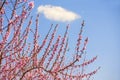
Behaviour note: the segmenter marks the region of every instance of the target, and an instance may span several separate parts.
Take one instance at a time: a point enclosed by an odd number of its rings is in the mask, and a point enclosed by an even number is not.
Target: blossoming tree
[[[35,24],[35,28],[34,31],[31,27],[31,26],[33,22],[33,18],[30,13],[31,13],[32,8],[34,7],[34,3],[33,1],[29,2],[28,0],[1,0],[0,3],[0,80],[82,80],[84,79],[89,80],[91,76],[95,74],[98,71],[99,67],[95,70],[92,71],[88,73],[85,72],[85,67],[92,63],[96,60],[97,56],[93,57],[92,59],[88,60],[85,59],[85,54],[86,46],[88,42],[88,38],[85,39],[83,47],[81,47],[82,33],[84,26],[84,21],[82,22],[80,30],[77,41],[75,45],[75,53],[73,54],[73,58],[68,62],[66,62],[67,57],[66,54],[68,54],[72,56],[68,50],[68,33],[69,25],[67,26],[65,31],[63,37],[60,35],[55,36],[57,31],[58,25],[55,26],[55,28],[52,24],[41,44],[40,45],[38,41],[39,39],[38,27],[39,19],[39,15],[36,16]],[[32,42],[28,39],[30,38],[29,34],[34,36],[32,38]],[[27,26],[25,22],[25,20],[27,22]]]

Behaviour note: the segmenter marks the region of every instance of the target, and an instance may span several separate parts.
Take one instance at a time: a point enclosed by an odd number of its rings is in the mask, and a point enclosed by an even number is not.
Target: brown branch
[[[63,68],[57,71],[58,72],[60,72],[70,67],[78,61],[78,59],[75,60],[71,63]]]
[[[40,66],[36,66],[38,67],[33,67],[25,71],[21,77],[20,80],[22,80],[26,73],[27,73],[35,69],[39,69],[40,68],[46,72],[51,73],[49,74],[53,75],[51,71],[47,70]]]
[[[4,5],[6,1],[7,0],[4,0],[4,1],[0,7],[0,10],[1,12],[2,8]]]

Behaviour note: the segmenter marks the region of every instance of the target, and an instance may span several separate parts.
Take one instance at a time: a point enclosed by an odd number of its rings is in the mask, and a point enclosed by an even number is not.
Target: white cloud
[[[76,19],[80,18],[81,17],[77,14],[71,11],[69,11],[63,8],[58,6],[46,5],[42,6],[44,5],[42,5],[38,7],[38,13],[43,13],[46,18],[51,20],[63,22],[70,22]]]

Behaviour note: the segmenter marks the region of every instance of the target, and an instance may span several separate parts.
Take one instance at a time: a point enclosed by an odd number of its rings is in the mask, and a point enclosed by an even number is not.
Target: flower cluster
[[[4,1],[0,1],[0,2],[3,6],[0,7],[0,80],[82,80],[84,79],[89,80],[91,76],[95,74],[100,68],[99,67],[96,69],[88,73],[85,72],[85,67],[94,62],[97,58],[97,56],[93,57],[92,59],[88,60],[85,59],[86,54],[85,52],[88,41],[87,37],[84,41],[82,49],[81,46],[81,40],[83,39],[82,34],[84,26],[85,26],[84,21],[82,22],[79,34],[78,35],[77,42],[75,46],[75,53],[71,55],[71,51],[69,49],[69,43],[68,30],[70,25],[67,25],[63,35],[59,34],[57,34],[57,30],[59,25],[57,23],[55,26],[52,24],[46,35],[44,39],[41,38],[39,39],[39,34],[40,36],[39,29],[39,14],[38,14],[34,23],[33,18],[30,13],[31,13],[31,9],[34,8],[34,1],[27,2],[30,0],[2,0]],[[35,25],[34,30],[31,25]],[[41,43],[39,43],[39,40],[40,40],[42,39]],[[11,12],[7,13],[7,10]],[[68,57],[71,56],[72,58]]]

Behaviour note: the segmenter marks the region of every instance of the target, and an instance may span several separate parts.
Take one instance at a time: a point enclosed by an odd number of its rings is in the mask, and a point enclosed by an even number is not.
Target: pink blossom
[[[22,0],[25,2],[27,2],[27,0]]]
[[[32,1],[28,3],[30,8],[34,8],[34,1]]]
[[[21,17],[27,18],[26,17],[27,12],[25,11],[23,11],[21,15]]]
[[[0,11],[0,15],[3,14],[5,14],[5,9],[3,7]]]
[[[27,2],[27,0],[19,0],[19,2]]]
[[[13,22],[13,20],[9,20],[9,24],[12,24]]]

